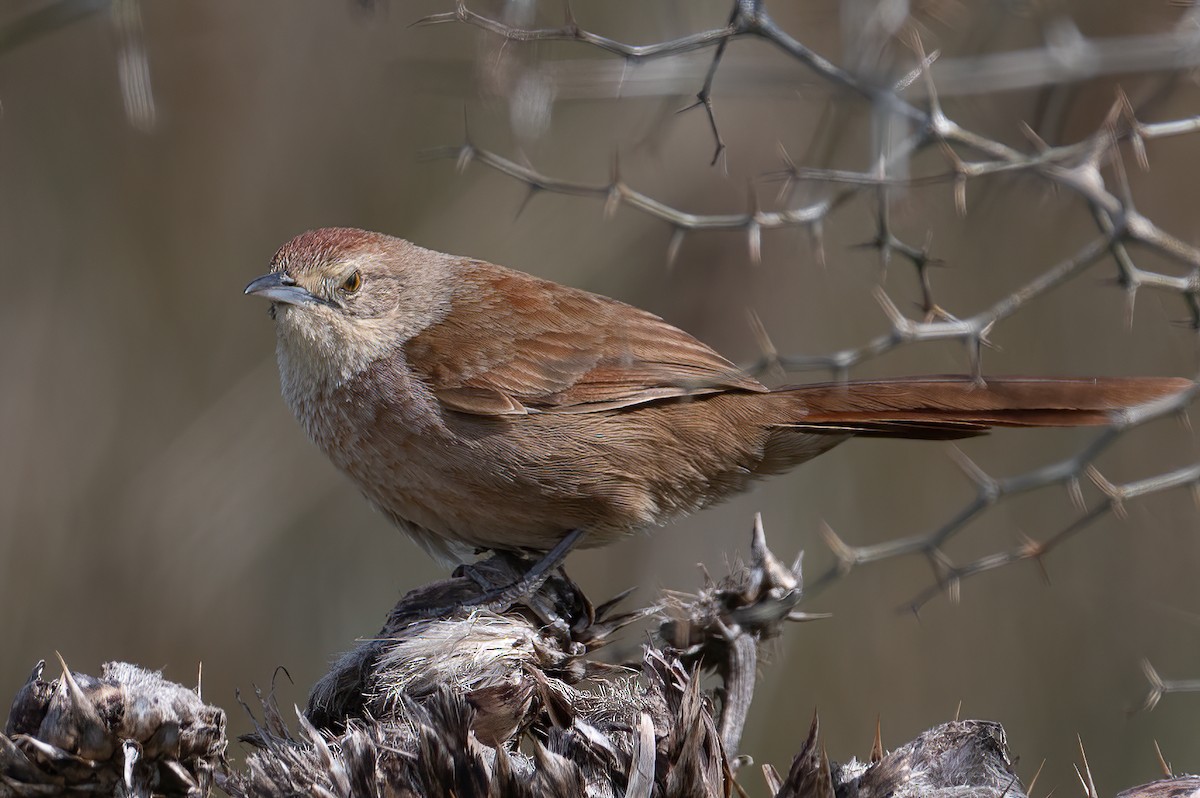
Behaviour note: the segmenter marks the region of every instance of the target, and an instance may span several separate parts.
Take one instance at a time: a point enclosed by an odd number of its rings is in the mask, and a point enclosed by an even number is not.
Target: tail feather
[[[1111,423],[1114,412],[1180,392],[1193,386],[1190,380],[1178,378],[1112,377],[1076,379],[1008,377],[987,379],[983,384],[966,377],[941,376],[924,378],[841,382],[790,387],[774,392],[785,395],[795,404],[784,426],[817,433],[948,440],[984,434],[993,426],[1036,427],[1097,426]]]

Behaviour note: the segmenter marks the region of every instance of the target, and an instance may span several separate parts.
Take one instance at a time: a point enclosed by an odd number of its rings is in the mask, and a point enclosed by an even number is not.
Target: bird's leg
[[[561,566],[568,554],[586,534],[586,530],[577,527],[566,534],[556,545],[531,567],[517,580],[503,587],[487,590],[476,597],[464,601],[462,606],[471,607],[482,607],[497,612],[503,612],[513,604],[536,593],[554,570]]]

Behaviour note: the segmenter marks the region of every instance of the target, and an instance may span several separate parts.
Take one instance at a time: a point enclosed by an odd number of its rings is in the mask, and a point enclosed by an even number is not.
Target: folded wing
[[[666,398],[734,390],[766,393],[767,389],[703,343],[652,314],[611,299],[497,267],[466,264],[462,288],[448,317],[409,340],[404,351],[410,367],[427,381],[445,408],[477,415],[518,415],[533,412],[575,413],[605,411]]]

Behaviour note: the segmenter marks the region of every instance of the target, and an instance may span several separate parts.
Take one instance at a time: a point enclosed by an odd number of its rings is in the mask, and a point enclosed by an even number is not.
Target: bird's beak
[[[272,272],[257,278],[248,284],[244,291],[244,295],[254,295],[263,297],[272,301],[295,305],[299,305],[312,303],[325,304],[324,300],[298,285],[293,278],[282,272]]]

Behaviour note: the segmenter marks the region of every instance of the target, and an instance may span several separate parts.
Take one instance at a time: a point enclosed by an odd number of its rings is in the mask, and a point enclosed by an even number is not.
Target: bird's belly
[[[368,411],[361,403],[345,403],[337,418],[307,413],[309,435],[379,510],[428,550],[445,540],[457,554],[473,548],[548,550],[572,528],[589,529],[587,544],[600,545],[618,535],[654,523],[652,508],[643,506],[646,500],[618,488],[620,480],[593,465],[580,469],[576,448],[513,434],[512,426],[481,429],[477,423],[465,429],[452,418],[450,425],[429,423],[432,414],[422,414],[393,403],[388,413],[365,417]]]
[[[488,418],[442,410],[419,391],[393,391],[386,401],[361,401],[356,397],[325,404],[337,413],[299,413],[314,440],[381,511],[430,550],[430,542],[444,541],[459,552],[473,548],[548,550],[573,528],[589,532],[581,545],[600,546],[622,535],[660,524],[742,491],[755,477],[782,471],[839,441],[839,437],[819,441],[817,436],[743,425],[696,424],[692,420],[700,402],[644,406],[635,410],[580,414],[545,414]],[[711,399],[712,418],[723,419],[738,407],[735,396]]]

